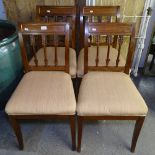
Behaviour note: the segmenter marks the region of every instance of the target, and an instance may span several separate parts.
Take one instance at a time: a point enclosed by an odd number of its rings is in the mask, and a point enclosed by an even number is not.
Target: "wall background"
[[[69,5],[74,5],[74,0],[3,0],[3,2],[5,6],[6,11],[8,19],[11,21],[16,22],[14,23],[20,22],[24,22],[33,21],[35,17],[35,13],[36,5],[64,5],[62,6]]]
[[[0,19],[6,19],[6,15],[4,7],[3,2],[4,1],[0,0]]]
[[[152,34],[153,28],[155,24],[155,0],[154,0],[152,6],[153,11],[152,14],[149,24],[149,26],[147,32],[145,43],[145,47],[143,51],[140,63],[139,67],[143,67],[145,63],[146,58],[148,51],[148,49],[150,45],[150,41]]]

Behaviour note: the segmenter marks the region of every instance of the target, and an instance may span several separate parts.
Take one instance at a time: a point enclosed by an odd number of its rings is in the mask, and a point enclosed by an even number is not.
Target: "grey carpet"
[[[134,122],[130,121],[109,121],[87,122],[84,127],[83,136],[82,147],[82,151],[80,154],[76,152],[71,151],[71,142],[69,126],[68,122],[59,121],[35,122],[28,123],[26,122],[21,124],[25,146],[24,151],[19,151],[17,142],[14,133],[4,112],[0,112],[0,155],[131,155],[130,150],[131,140],[134,127]],[[138,77],[133,79],[136,85],[147,103],[149,108],[149,112],[144,125],[138,141],[136,151],[133,155],[155,155],[155,78],[142,77]]]

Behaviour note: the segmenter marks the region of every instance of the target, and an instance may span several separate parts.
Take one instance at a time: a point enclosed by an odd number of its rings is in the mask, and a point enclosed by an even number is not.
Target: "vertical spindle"
[[[36,49],[35,40],[35,36],[34,35],[30,35],[30,40],[32,48],[32,50],[34,58],[35,65],[38,66],[38,62],[36,54]]]
[[[49,65],[48,64],[47,55],[46,42],[46,35],[42,35],[42,43],[44,51],[44,58],[45,66]]]
[[[117,58],[116,62],[116,66],[117,68],[120,60],[120,55],[121,49],[123,42],[123,36],[119,36],[118,39],[118,41],[119,45]]]

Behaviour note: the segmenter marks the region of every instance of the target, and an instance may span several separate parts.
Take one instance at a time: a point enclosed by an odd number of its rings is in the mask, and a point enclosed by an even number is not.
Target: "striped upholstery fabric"
[[[16,89],[8,102],[5,110],[7,114],[12,115],[48,115],[46,114],[55,115],[71,115],[75,114],[76,104],[74,92],[70,75],[66,73],[62,72],[51,72],[45,71],[47,72],[37,71],[31,71],[33,72],[26,73]]]
[[[148,109],[145,102],[140,94],[131,80],[129,76],[124,73],[118,72],[89,72],[84,76],[81,84],[78,98],[77,111],[78,115],[81,116],[133,116],[145,116],[147,113]]]

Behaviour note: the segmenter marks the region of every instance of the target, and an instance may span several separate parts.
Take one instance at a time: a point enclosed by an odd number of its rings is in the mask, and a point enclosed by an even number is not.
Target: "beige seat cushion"
[[[129,76],[123,73],[109,72],[90,72],[84,76],[80,87],[79,95],[78,100],[77,111],[78,115],[83,116],[136,116],[143,116],[147,114],[148,109],[143,99],[140,94],[131,80]]]
[[[76,53],[74,49],[70,48],[69,59],[70,67],[69,72],[73,79],[74,78],[76,77]],[[59,66],[64,66],[65,64],[65,47],[58,47],[57,49],[58,65]],[[47,52],[48,65],[52,66],[56,65],[54,64],[55,56],[55,48],[53,47],[48,47],[46,48]],[[43,48],[42,48],[38,50],[36,55],[38,60],[38,65],[45,65],[44,58],[44,52]],[[35,65],[34,61],[34,57],[33,57],[30,62],[29,65],[35,66],[33,65]]]
[[[96,66],[96,62],[95,60],[96,58],[97,48],[96,46],[92,46],[88,48],[88,66]],[[84,49],[82,49],[79,54],[78,60],[78,64],[77,75],[78,77],[82,77],[84,74]],[[108,47],[106,46],[100,46],[99,49],[99,66],[106,66],[107,50]],[[109,66],[116,66],[116,61],[118,53],[117,49],[111,47],[110,49],[110,53],[109,57],[110,59]],[[120,54],[120,61],[118,66],[125,66],[125,62],[126,62],[122,56]]]
[[[69,74],[62,72],[51,72],[31,71],[33,72],[26,73],[24,76],[8,102],[5,110],[7,114],[12,115],[48,115],[46,114],[55,115],[71,115],[75,114],[76,104],[71,78]]]

